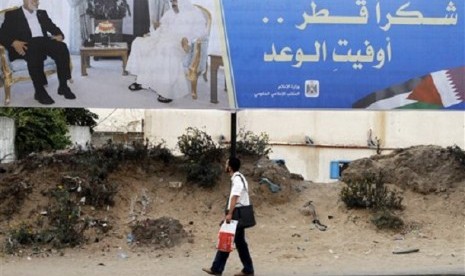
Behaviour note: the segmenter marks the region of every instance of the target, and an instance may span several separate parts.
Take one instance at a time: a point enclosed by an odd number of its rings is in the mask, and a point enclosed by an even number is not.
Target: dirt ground
[[[357,175],[357,171],[383,168],[403,196],[404,210],[397,212],[406,225],[400,230],[378,230],[370,220],[371,214],[368,210],[347,209],[338,197],[344,182],[317,183],[301,180],[278,164],[268,161],[244,160],[243,171],[249,181],[258,224],[246,232],[257,275],[373,275],[414,274],[465,274],[465,179],[463,167],[445,149],[431,146],[409,148],[383,157],[377,156],[353,162],[345,172],[348,177]],[[156,167],[156,173],[147,173],[130,164],[108,175],[109,181],[119,184],[114,204],[100,209],[84,205],[81,210],[81,217],[92,218],[108,229],[100,232],[97,227],[86,231],[86,241],[73,248],[58,249],[45,246],[38,248],[21,248],[12,255],[3,253],[0,258],[0,276],[16,275],[204,275],[200,268],[210,266],[215,252],[216,239],[229,186],[228,176],[223,175],[219,185],[212,189],[201,188],[185,183],[184,175],[169,167]],[[13,216],[0,222],[0,241],[7,243],[9,230],[25,222],[31,222],[43,214],[47,201],[44,190],[55,187],[63,175],[71,170],[58,161],[58,165],[42,165],[32,170],[9,166],[6,173],[0,174],[0,187],[5,187],[13,179],[32,189]],[[325,232],[317,229],[309,216],[302,215],[301,208],[311,199],[321,222],[328,227]],[[152,225],[151,232],[160,229],[155,236],[169,239],[140,238],[144,231],[133,229],[136,222]],[[232,275],[242,269],[236,252],[231,253],[224,275]],[[282,186],[281,192],[272,193],[269,185],[258,182],[263,176]],[[417,252],[402,254],[392,253],[416,248]],[[425,169],[430,177],[410,177],[414,173],[422,176]],[[157,219],[166,224],[166,227],[156,223]],[[182,182],[182,187],[177,187],[177,182]],[[3,204],[9,199],[2,198]]]

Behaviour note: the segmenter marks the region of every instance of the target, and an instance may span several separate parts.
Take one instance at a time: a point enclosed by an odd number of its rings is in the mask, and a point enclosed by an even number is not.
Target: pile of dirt
[[[349,165],[342,173],[342,181],[346,182],[363,180],[367,173],[383,177],[385,183],[393,184],[403,189],[408,189],[419,193],[426,194],[446,191],[465,179],[465,166],[461,160],[460,153],[452,147],[444,148],[439,146],[429,145],[423,145],[398,150],[386,155],[378,155],[353,161]]]
[[[186,182],[186,172],[181,169],[182,158],[167,162],[163,159],[150,159],[142,152],[124,149],[115,146],[91,152],[67,151],[31,155],[24,159],[4,166],[5,172],[0,174],[0,240],[13,236],[27,239],[27,244],[17,243],[10,251],[23,250],[32,245],[42,247],[67,247],[85,244],[94,244],[132,235],[136,245],[146,245],[153,249],[167,248],[181,244],[187,240],[193,243],[192,218],[183,226],[180,220],[180,210],[185,210],[194,199],[188,198],[194,194],[200,194],[199,206],[207,207],[201,211],[204,215],[224,208],[224,203],[230,188],[230,175],[222,174],[218,184],[212,190],[220,190],[212,197],[206,199],[203,193],[212,189],[198,187],[195,183]],[[263,203],[278,204],[289,202],[294,194],[293,186],[297,186],[300,181],[281,163],[264,158],[259,160],[255,157],[243,157],[243,170],[250,184],[252,201],[258,206]],[[255,184],[264,179],[279,186],[279,192],[272,192],[267,184]],[[184,227],[191,228],[187,232]]]
[[[252,160],[244,165],[241,171],[251,179],[259,184],[258,187],[252,195],[252,200],[255,202],[267,202],[273,204],[281,204],[288,203],[296,194],[295,190],[303,180],[302,176],[291,173],[286,166],[284,160],[271,160],[267,158],[262,158],[256,161]]]
[[[10,218],[20,209],[22,204],[27,197],[30,192],[31,194],[31,187],[26,180],[22,177],[18,175],[14,175],[2,180],[5,182],[10,184],[8,185],[0,186],[0,215],[6,218]]]
[[[188,235],[187,234],[179,220],[168,217],[163,217],[154,220],[150,219],[147,219],[143,221],[139,221],[132,226],[132,232],[129,236],[128,240],[130,243],[135,242],[139,245],[144,245],[152,247],[155,249],[170,248],[180,244],[180,243],[184,242]]]
[[[186,182],[186,173],[181,169],[179,160],[171,161],[146,159],[136,156],[137,152],[131,152],[133,159],[129,160],[127,151],[106,151],[101,153],[62,152],[44,155],[33,155],[23,160],[2,166],[6,171],[0,174],[0,243],[12,238],[12,230],[28,230],[18,234],[41,233],[32,239],[46,235],[47,240],[69,237],[68,233],[77,234],[78,246],[101,252],[124,246],[129,242],[133,248],[157,250],[173,247],[188,247],[192,244],[208,249],[216,235],[210,231],[218,226],[230,188],[230,175],[222,174],[218,184],[212,188],[202,188],[194,183]],[[279,231],[286,231],[295,224],[307,227],[318,217],[314,209],[311,218],[302,216],[298,209],[311,199],[320,216],[321,223],[328,226],[327,234],[335,227],[354,227],[354,233],[360,230],[360,225],[352,225],[353,217],[357,217],[357,221],[366,220],[368,230],[373,231],[365,214],[343,208],[337,197],[340,185],[320,185],[303,180],[301,176],[290,173],[283,161],[242,156],[242,171],[248,180],[252,201],[255,206],[257,222],[262,227],[276,226],[269,232],[280,236]],[[357,179],[367,172],[384,173],[389,182],[416,191],[430,192],[434,190],[452,189],[465,181],[465,170],[451,150],[433,146],[421,146],[396,151],[388,155],[379,155],[351,162],[349,167],[343,172],[344,179]],[[463,199],[444,203],[441,210],[445,208],[458,217],[463,217]],[[75,223],[75,228],[63,228],[57,233],[55,217],[66,219],[68,224]],[[406,215],[407,221],[417,221],[417,213],[410,215],[407,207]],[[291,250],[287,240],[282,238],[280,246]],[[259,242],[268,238],[257,234],[254,238]],[[42,243],[33,247],[49,247],[53,245]],[[450,192],[450,198],[460,197]],[[442,199],[442,194],[432,196]],[[448,221],[447,213],[443,220]],[[403,191],[410,197],[409,191]],[[64,248],[70,245],[61,244]]]

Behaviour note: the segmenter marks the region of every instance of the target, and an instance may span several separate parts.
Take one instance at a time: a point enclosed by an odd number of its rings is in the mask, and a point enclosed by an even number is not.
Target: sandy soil
[[[273,194],[257,182],[252,173],[252,164],[243,168],[249,180],[258,223],[255,227],[247,230],[246,234],[257,275],[359,275],[456,274],[465,275],[465,180],[445,186],[435,192],[420,193],[407,189],[401,189],[405,209],[399,213],[406,225],[401,231],[378,230],[370,220],[371,214],[369,210],[348,210],[338,197],[344,182],[314,183],[306,181],[292,181],[292,187],[281,192],[290,192],[283,202],[281,193]],[[83,215],[104,218],[112,223],[112,229],[96,241],[91,238],[84,244],[76,248],[44,250],[34,254],[29,248],[14,255],[0,255],[0,276],[71,275],[205,275],[200,268],[210,266],[214,256],[219,223],[229,187],[228,177],[224,176],[219,186],[211,190],[185,185],[181,188],[171,188],[168,182],[183,181],[181,176],[165,168],[159,174],[147,175],[129,167],[109,176],[110,181],[119,181],[119,188],[114,207],[99,212],[91,208],[83,209]],[[155,219],[163,216],[168,216],[179,220],[190,237],[179,245],[171,248],[156,249],[152,246],[128,243],[127,236],[130,232],[130,225],[134,220]],[[45,203],[38,188],[28,199],[13,221],[0,223],[0,238],[5,239],[8,227],[32,218]],[[311,218],[302,214],[301,209],[308,200],[312,200],[321,222],[328,227],[326,231],[319,231],[311,222]],[[232,275],[242,268],[237,254],[233,251],[223,275]],[[63,168],[47,171],[38,169],[34,175],[28,175],[28,179],[50,179],[63,172]],[[418,252],[406,254],[392,254],[396,251],[418,249]],[[43,185],[54,186],[54,182],[38,181]]]
[[[279,206],[271,206],[265,203],[257,208],[258,225],[247,231],[248,240],[256,269],[256,275],[343,275],[358,274],[371,275],[417,273],[415,274],[446,273],[465,273],[464,262],[465,223],[464,218],[464,189],[462,188],[448,195],[419,196],[411,192],[405,194],[406,209],[403,216],[407,222],[415,226],[408,233],[399,233],[379,231],[368,220],[366,211],[346,210],[336,199],[341,183],[322,184],[308,183],[303,190],[293,202]],[[54,251],[48,258],[42,254],[17,257],[5,256],[1,258],[0,275],[162,275],[203,275],[201,267],[210,266],[214,253],[220,212],[209,211],[196,200],[202,192],[195,192],[187,197],[192,199],[183,206],[175,207],[164,204],[153,206],[147,217],[155,217],[159,214],[168,214],[178,207],[182,210],[177,216],[186,228],[194,233],[194,243],[185,243],[172,249],[152,250],[150,248],[128,245],[125,237],[113,238],[72,250],[65,250],[63,256]],[[310,222],[310,218],[302,215],[298,210],[309,199],[313,199],[322,223],[328,226],[327,231],[319,231]],[[237,255],[234,251],[230,258],[224,275],[232,275],[241,269]],[[179,196],[179,192],[166,190],[166,194],[161,193],[166,202]],[[402,254],[392,254],[393,250],[420,249],[418,253]],[[211,196],[215,197],[217,193],[211,192]]]

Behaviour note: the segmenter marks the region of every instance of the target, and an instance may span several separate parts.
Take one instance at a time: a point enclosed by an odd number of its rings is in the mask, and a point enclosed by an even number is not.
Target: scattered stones
[[[170,182],[169,183],[169,187],[173,189],[178,189],[182,188],[183,184],[183,182],[179,181],[172,181]]]

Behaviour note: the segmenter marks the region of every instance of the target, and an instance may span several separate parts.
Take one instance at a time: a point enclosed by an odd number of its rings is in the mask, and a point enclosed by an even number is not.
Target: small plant
[[[447,147],[447,151],[452,155],[453,155],[458,162],[463,166],[465,167],[465,151],[460,148],[459,146],[455,145],[453,146],[451,146]]]
[[[83,231],[87,228],[87,223],[79,219],[79,208],[72,200],[68,191],[60,186],[51,192],[55,202],[47,208],[47,216],[39,219],[36,224],[41,230],[34,230],[34,226],[30,224],[22,223],[16,228],[12,228],[6,238],[4,247],[4,251],[9,254],[13,254],[17,250],[27,246],[34,246],[50,244],[56,248],[73,247],[81,243],[84,239]]]
[[[381,209],[383,210],[378,210],[373,216],[371,219],[372,223],[376,225],[378,229],[401,229],[404,225],[404,224],[403,220],[388,210],[386,209]]]
[[[84,196],[86,199],[86,204],[90,205],[96,208],[103,208],[109,206],[114,206],[114,198],[117,193],[118,185],[111,183],[106,182],[108,181],[92,181],[87,184],[85,183],[83,184],[81,196]]]
[[[177,145],[179,148],[181,153],[186,156],[188,160],[198,160],[205,157],[207,154],[210,157],[214,157],[214,154],[210,153],[215,152],[219,149],[218,148],[211,136],[204,131],[192,127],[188,127],[185,134],[181,135],[178,139]]]
[[[156,160],[161,160],[165,163],[163,164],[168,164],[172,162],[174,160],[174,156],[170,150],[166,147],[166,145],[165,141],[161,141],[161,142],[149,148],[149,154],[150,158],[152,158]],[[146,142],[148,143],[148,139]]]
[[[216,163],[212,163],[208,164],[202,161],[198,163],[196,162],[191,162],[186,166],[187,176],[187,181],[198,183],[199,186],[209,188],[215,186],[220,176],[221,172],[221,168],[220,164]]]
[[[44,230],[42,234],[46,234],[50,230],[53,237],[54,246],[59,248],[67,245],[73,247],[79,244],[83,241],[83,236],[82,232],[85,227],[79,230],[79,207],[71,199],[68,191],[60,186],[52,192],[54,198],[56,203],[49,208],[49,223],[51,227],[49,230]],[[49,239],[46,239],[41,242],[45,242]]]
[[[18,228],[10,230],[9,234],[5,241],[4,247],[4,251],[8,254],[12,254],[22,245],[29,245],[34,243],[35,235],[32,230],[33,228],[29,225],[25,223],[21,223],[18,227]]]
[[[384,183],[382,174],[377,176],[373,174],[367,174],[361,181],[349,181],[346,186],[341,189],[340,196],[341,200],[345,203],[348,208],[369,208],[377,210],[384,208],[391,209],[402,209],[402,204],[403,198],[395,192],[388,190]]]
[[[181,152],[187,159],[187,164],[184,166],[187,174],[187,180],[193,182],[197,183],[201,186],[206,187],[213,187],[217,182],[221,173],[221,166],[219,163],[223,155],[221,148],[219,148],[207,133],[196,128],[190,127],[186,129],[187,133],[180,136],[177,144]]]
[[[382,174],[377,175],[368,173],[361,180],[348,182],[346,186],[341,189],[340,196],[341,200],[345,203],[348,208],[365,208],[373,210],[374,214],[371,220],[379,229],[400,229],[403,225],[403,221],[389,210],[393,209],[400,210],[404,207],[402,205],[403,197],[399,195],[394,191],[389,191],[384,183]]]
[[[236,149],[237,153],[240,153],[246,155],[262,156],[266,156],[271,153],[271,149],[269,145],[269,138],[268,134],[262,132],[258,135],[250,131],[246,131],[243,129],[241,129],[238,134],[237,144]]]

